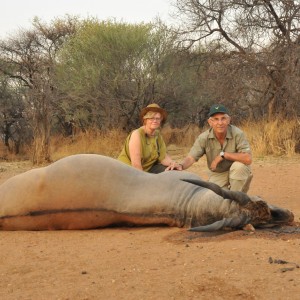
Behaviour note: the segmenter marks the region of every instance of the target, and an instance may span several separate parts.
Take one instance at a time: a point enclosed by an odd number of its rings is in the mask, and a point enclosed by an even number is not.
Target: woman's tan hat
[[[162,122],[165,122],[167,118],[168,113],[157,104],[155,103],[151,103],[153,104],[150,104],[146,107],[142,109],[140,113],[140,119],[142,124],[143,122],[143,118],[149,111],[154,112],[159,112],[161,114],[162,118]]]

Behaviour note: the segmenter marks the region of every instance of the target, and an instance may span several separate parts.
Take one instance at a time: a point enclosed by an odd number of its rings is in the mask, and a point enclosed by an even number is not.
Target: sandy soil
[[[254,233],[243,231],[231,231],[209,234],[188,232],[184,229],[163,227],[121,228],[109,228],[101,230],[75,231],[19,232],[0,232],[0,299],[155,299],[300,299],[300,198],[300,157],[292,159],[282,159],[256,160],[253,165],[254,177],[249,194],[261,195],[268,202],[291,209],[295,213],[296,227],[284,228],[280,231],[274,230],[258,230]],[[0,183],[12,176],[30,168],[29,163],[23,162],[17,163],[0,162]],[[206,164],[200,161],[189,170],[205,177]]]

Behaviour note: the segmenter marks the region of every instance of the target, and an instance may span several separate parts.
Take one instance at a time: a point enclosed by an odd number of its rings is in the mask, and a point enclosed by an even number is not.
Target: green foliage
[[[59,63],[57,67],[57,83],[64,96],[62,101],[71,101],[71,106],[77,109],[84,109],[94,125],[99,128],[115,127],[124,118],[127,125],[134,117],[137,121],[139,110],[150,102],[160,100],[156,99],[158,92],[156,87],[159,81],[163,82],[164,79],[159,77],[160,69],[166,55],[174,45],[163,26],[159,28],[151,24],[134,24],[118,23],[109,21],[101,22],[94,20],[85,20],[75,37],[68,42],[60,53]],[[80,122],[77,118],[76,123]]]
[[[77,34],[62,50],[60,58],[61,63],[58,67],[59,75],[68,79],[67,81],[60,81],[60,86],[69,91],[70,88],[80,94],[85,94],[87,91],[93,93],[99,82],[103,80],[110,86],[114,79],[125,69],[130,69],[134,64],[138,64],[140,59],[140,53],[142,52],[141,45],[145,45],[146,34],[149,30],[149,26],[137,25],[131,25],[108,22],[104,22],[100,23],[93,20],[89,20],[84,22],[81,29]]]

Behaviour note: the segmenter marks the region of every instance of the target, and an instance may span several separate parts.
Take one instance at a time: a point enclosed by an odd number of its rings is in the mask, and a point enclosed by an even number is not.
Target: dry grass
[[[166,126],[162,129],[162,133],[164,137],[164,139],[167,145],[173,144],[179,146],[192,146],[196,138],[201,132],[203,130],[197,126],[193,124],[190,124],[181,129],[177,128],[171,128],[170,126]]]
[[[251,145],[253,156],[257,158],[263,158],[267,156],[279,156],[292,157],[300,152],[300,141],[299,120],[291,120],[277,119],[270,122],[264,120],[257,122],[246,122],[239,127],[244,131]],[[189,125],[182,129],[172,129],[168,127],[164,128],[162,132],[163,132],[166,142],[172,150],[173,144],[181,148],[190,148],[193,144],[197,136],[207,128],[201,129],[195,125]]]
[[[51,151],[52,155],[52,160],[56,160],[66,156],[75,154],[84,153],[89,153],[100,154],[113,157],[117,157],[121,149],[127,134],[118,130],[113,130],[106,132],[102,132],[98,130],[90,130],[86,132],[78,134],[74,137],[69,137],[67,138],[59,136],[52,138],[52,147]]]
[[[252,122],[243,124],[242,128],[246,134],[249,141],[251,145],[252,150],[255,157],[274,156],[282,156],[291,157],[295,155],[298,150],[300,142],[299,121],[297,120],[282,120],[278,119],[271,122],[266,121],[262,121],[255,123]]]
[[[278,120],[272,122],[262,121],[254,123],[252,122],[246,122],[239,127],[245,132],[251,145],[254,158],[264,158],[268,156],[280,156],[291,157],[300,152],[300,141],[299,120]],[[51,138],[51,159],[54,161],[66,156],[81,153],[91,153],[100,154],[113,157],[117,157],[120,152],[126,137],[127,133],[117,130],[102,132],[98,130],[90,130],[86,132],[77,134],[75,137],[68,137],[56,136]],[[198,135],[207,128],[202,129],[195,125],[189,125],[181,129],[165,126],[162,131],[169,153],[173,157],[186,155]],[[26,158],[29,159],[33,149],[27,148],[22,149],[22,155],[17,156],[9,153],[4,146],[0,143],[0,158],[8,160],[18,160]]]

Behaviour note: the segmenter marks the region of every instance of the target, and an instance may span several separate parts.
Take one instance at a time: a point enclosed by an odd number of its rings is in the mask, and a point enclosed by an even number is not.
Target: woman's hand
[[[165,171],[176,170],[181,171],[183,170],[182,165],[174,161],[172,161],[169,165],[165,170]]]

